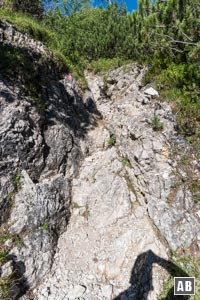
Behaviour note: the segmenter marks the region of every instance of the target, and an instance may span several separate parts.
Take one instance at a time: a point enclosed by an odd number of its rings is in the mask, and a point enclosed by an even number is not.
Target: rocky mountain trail
[[[93,128],[101,117],[95,109],[95,105],[89,97],[83,94],[75,81],[62,78],[57,70],[48,65],[43,54],[44,49],[41,45],[15,29],[12,25],[1,21],[0,29],[3,46],[9,47],[9,51],[15,54],[19,49],[22,60],[28,57],[30,63],[29,68],[33,67],[32,73],[28,72],[32,80],[31,88],[39,88],[41,94],[35,98],[31,92],[29,96],[26,84],[23,80],[10,80],[6,73],[1,74],[0,79],[0,227],[0,278],[1,282],[0,289],[0,299],[8,298],[17,299],[28,290],[35,287],[45,276],[50,270],[53,262],[59,236],[66,229],[70,216],[71,194],[71,186],[72,176],[78,173],[79,167],[84,157],[84,141],[89,129]],[[40,57],[45,59],[37,61],[35,53]],[[30,46],[28,52],[24,51],[26,45]],[[7,276],[7,269],[12,270],[11,274]],[[37,74],[37,83],[35,79],[34,74]]]
[[[50,272],[42,284],[33,290],[33,299],[45,300],[62,299],[70,300],[75,299],[89,300],[117,299],[156,299],[162,290],[163,283],[168,277],[167,266],[171,251],[184,250],[191,248],[197,254],[199,247],[199,207],[192,199],[192,192],[184,185],[184,181],[178,182],[177,168],[181,169],[177,157],[172,155],[174,145],[179,148],[179,154],[186,150],[188,146],[182,137],[176,131],[176,121],[169,104],[159,101],[158,94],[152,87],[142,87],[142,80],[145,69],[134,65],[130,65],[125,68],[120,68],[102,76],[87,73],[86,77],[95,103],[103,118],[93,130],[87,132],[87,154],[81,164],[78,175],[72,179],[71,194],[71,215],[67,229],[59,238],[53,265]],[[142,255],[142,262],[146,267],[145,274],[137,274],[138,260]],[[199,166],[195,158],[193,162],[197,175]],[[147,277],[148,272],[152,273],[152,278]]]
[[[86,300],[130,300],[154,300],[162,290],[164,281],[168,278],[171,251],[188,252],[195,256],[199,254],[200,211],[198,201],[199,163],[187,142],[177,132],[176,120],[168,103],[160,101],[158,93],[151,85],[144,86],[142,79],[147,69],[134,63],[100,75],[86,72],[89,89],[83,92],[72,77],[62,76],[52,63],[49,66],[48,54],[42,44],[25,35],[6,22],[0,21],[0,40],[3,45],[3,53],[11,53],[14,59],[21,58],[20,75],[13,82],[5,64],[0,77],[0,240],[0,298],[6,298],[28,300],[69,300],[73,299]]]

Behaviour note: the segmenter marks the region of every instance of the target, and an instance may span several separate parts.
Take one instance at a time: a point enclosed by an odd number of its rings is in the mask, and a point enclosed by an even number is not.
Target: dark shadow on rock
[[[97,126],[97,121],[102,118],[101,114],[98,110],[94,101],[91,97],[87,98],[84,102],[82,96],[78,93],[74,82],[66,82],[65,79],[62,83],[62,81],[52,82],[51,85],[46,88],[47,110],[47,119],[48,125],[52,126],[58,122],[68,126],[72,130],[75,135],[80,138],[84,138],[88,131],[89,130]],[[68,88],[70,91],[69,93]]]
[[[12,44],[6,45],[1,43],[0,48],[0,62],[1,76],[4,82],[6,81],[12,85],[17,86],[20,92],[17,96],[18,100],[25,97],[32,105],[37,107],[44,119],[45,126],[61,123],[66,126],[69,126],[70,128],[77,137],[84,138],[88,130],[93,128],[97,125],[97,121],[101,116],[97,109],[96,105],[92,98],[84,100],[73,78],[69,80],[64,77],[64,72],[69,71],[61,68],[51,58],[44,60],[42,54],[33,52],[27,49],[13,46]],[[6,102],[15,102],[16,95],[9,90],[2,90],[0,96],[2,96]],[[42,60],[42,64],[38,62]]]
[[[154,290],[152,279],[152,270],[153,264],[157,264],[166,270],[167,270],[170,275],[174,277],[189,277],[189,275],[179,267],[172,262],[162,258],[153,253],[150,249],[138,256],[136,260],[131,273],[130,282],[130,287],[126,290],[117,296],[114,300],[147,300],[150,291]],[[174,286],[168,293],[166,297],[161,300],[186,300],[190,298],[187,296],[180,296],[182,295],[176,296],[174,294]]]
[[[69,156],[73,162],[74,170],[78,173],[79,162],[82,158],[81,154],[80,140],[85,138],[88,131],[97,126],[98,120],[102,118],[90,93],[89,93],[85,100],[83,91],[80,90],[72,76],[68,80],[66,75],[67,69],[63,70],[51,57],[44,58],[41,54],[33,52],[27,49],[22,49],[11,44],[8,45],[0,44],[0,83],[1,87],[0,98],[0,114],[7,114],[11,121],[9,131],[2,140],[0,138],[0,155],[2,159],[0,166],[0,173],[6,176],[15,173],[12,162],[7,158],[8,155],[14,159],[19,160],[20,167],[28,171],[29,175],[35,184],[37,183],[42,172],[47,170],[50,159],[52,163],[47,171],[58,171],[65,174]],[[57,153],[52,144],[48,143],[46,137],[50,134],[52,126],[55,126],[55,132],[62,131],[64,137],[60,149],[66,147],[66,151],[58,154],[58,156],[64,156],[59,161],[57,166],[52,153]],[[41,135],[42,141],[37,142],[37,146],[35,140]],[[51,140],[57,141],[56,133]],[[21,120],[23,125],[18,126]]]
[[[12,276],[10,279],[11,281],[9,289],[9,299],[17,300],[18,299],[26,293],[29,289],[29,285],[27,279],[24,275],[26,271],[26,268],[24,262],[18,260],[16,256],[11,254],[12,255],[8,255],[7,258],[8,261],[12,261],[12,267],[13,271]]]
[[[0,92],[0,97],[4,97],[5,101],[10,102],[10,103],[15,101],[15,97],[7,90],[3,90],[3,88]]]
[[[2,158],[2,164],[0,164],[0,175],[6,177],[6,183],[3,182],[5,192],[1,193],[3,201],[0,205],[0,225],[8,220],[11,209],[12,201],[7,201],[18,191],[18,187],[14,182],[15,177],[21,173],[21,169],[25,169],[35,184],[39,182],[41,174],[46,167],[45,172],[65,174],[65,169],[68,167],[67,162],[69,155],[72,162],[74,175],[82,158],[81,151],[80,140],[85,138],[88,131],[96,126],[101,116],[91,95],[84,99],[80,90],[72,77],[69,81],[64,77],[64,73],[68,70],[62,70],[50,56],[45,58],[42,54],[34,53],[30,50],[16,47],[11,44],[0,44],[0,88],[2,85],[0,96],[0,113],[4,114],[4,109],[11,121],[7,135],[0,140],[0,155]],[[67,223],[70,218],[69,207],[63,196],[63,200],[59,198],[55,208],[55,212],[48,221],[53,239],[53,242],[49,244],[55,252],[58,239],[62,231],[67,227]],[[10,255],[9,259],[13,262],[15,275],[17,276],[16,285],[20,291],[20,295],[25,294],[29,289],[28,281],[25,277],[26,269],[26,255],[23,262],[19,262],[17,257]],[[57,199],[59,187],[52,185],[52,193]],[[63,133],[60,142],[57,134],[60,128]],[[60,153],[58,153],[57,145],[55,141],[62,144]],[[30,227],[29,236],[36,231],[29,223]],[[22,126],[16,126],[21,121],[22,119]],[[52,127],[57,126],[54,134]],[[47,136],[50,136],[52,143],[48,140]],[[61,160],[57,160],[57,156],[61,156]],[[23,261],[23,251],[21,251],[21,256]],[[5,110],[9,107],[8,112]],[[53,133],[51,137],[51,129]],[[66,140],[70,140],[68,144]],[[0,189],[2,188],[0,181]]]

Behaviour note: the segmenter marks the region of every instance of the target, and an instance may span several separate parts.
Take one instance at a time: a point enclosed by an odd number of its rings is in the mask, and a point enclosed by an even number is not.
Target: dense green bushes
[[[50,29],[46,26],[45,26],[40,22],[36,19],[29,16],[25,14],[18,12],[5,8],[0,8],[0,18],[1,20],[5,20],[15,25],[16,28],[21,31],[29,34],[34,38],[42,42],[47,45],[47,46],[56,48],[57,46],[57,40],[56,33]]]
[[[12,9],[12,10],[28,14],[31,16],[34,16],[38,18],[41,18],[44,12],[43,1],[41,0],[33,0],[35,1],[29,0],[2,0],[0,4],[1,7]]]
[[[90,61],[102,58],[112,58],[121,57],[132,58],[132,48],[134,44],[133,36],[132,36],[130,28],[130,23],[125,10],[123,7],[120,7],[115,3],[109,6],[105,9],[101,8],[90,8],[81,10],[67,17],[63,15],[58,7],[54,12],[50,11],[45,21],[46,25],[56,31],[59,35],[60,47],[62,53],[69,57],[75,63],[81,60]]]
[[[200,7],[197,0],[170,0],[166,1],[156,0],[153,4],[148,0],[139,0],[139,11],[131,13],[132,24],[136,38],[137,46],[136,48],[141,50],[134,54],[139,61],[144,61],[151,67],[146,75],[146,82],[153,79],[157,88],[160,92],[163,99],[172,102],[176,113],[180,131],[185,134],[198,136],[200,127],[199,123],[200,119],[200,94],[199,90],[200,84],[200,24],[199,20],[200,14]]]

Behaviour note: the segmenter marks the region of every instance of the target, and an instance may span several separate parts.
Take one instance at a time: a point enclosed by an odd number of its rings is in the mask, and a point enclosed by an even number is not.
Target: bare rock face
[[[34,41],[27,35],[23,35],[8,23],[0,22],[0,39],[4,50],[15,51],[16,47],[21,50],[20,55],[24,55],[33,68],[33,77],[32,90],[29,95],[30,84],[20,68],[22,82],[17,77],[15,82],[9,79],[8,72],[4,70],[0,77],[0,217],[1,233],[3,240],[1,247],[5,257],[5,263],[13,264],[13,274],[6,276],[17,279],[11,285],[16,288],[10,288],[9,295],[12,299],[18,299],[24,292],[40,283],[51,268],[56,249],[59,236],[66,229],[70,216],[71,192],[71,181],[79,169],[80,164],[84,156],[87,143],[86,135],[89,128],[95,126],[97,120],[100,116],[92,100],[82,94],[79,88],[73,79],[69,80],[61,77],[58,69],[52,69],[53,62],[50,61],[52,54],[47,51],[42,44]],[[7,266],[3,264],[0,274],[5,275]],[[33,97],[34,88],[39,92],[37,98]],[[43,61],[43,65],[35,60],[36,56]],[[5,296],[0,288],[0,298]],[[33,81],[37,78],[37,82]]]
[[[197,242],[197,235],[199,230],[198,207],[192,199],[192,194],[187,185],[178,181],[181,168],[177,157],[172,155],[174,147],[179,147],[180,153],[187,150],[189,146],[175,131],[176,123],[170,107],[167,103],[159,103],[152,94],[147,103],[143,101],[147,95],[145,87],[141,89],[141,82],[145,69],[130,64],[126,70],[120,68],[102,76],[91,74],[86,74],[88,82],[98,109],[102,113],[103,118],[96,128],[88,132],[88,141],[90,146],[87,155],[80,168],[79,173],[72,181],[72,207],[70,220],[67,230],[60,236],[54,261],[51,271],[40,286],[33,290],[34,299],[42,300],[67,299],[101,300],[106,299],[125,300],[153,300],[157,298],[167,277],[171,265],[169,259],[171,250],[187,249],[192,243]],[[158,130],[154,126],[155,115],[163,125]],[[196,172],[200,171],[197,163]],[[108,84],[105,89],[105,80]]]
[[[154,88],[150,87],[150,88],[145,89],[144,93],[149,96],[153,98],[156,97],[160,96],[159,95],[158,93]]]
[[[109,101],[104,104],[99,103],[98,108],[104,110],[105,117],[110,133],[115,136],[116,142],[115,146],[118,150],[118,153],[127,168],[128,175],[135,188],[140,193],[141,203],[146,203],[148,214],[168,242],[171,249],[175,250],[182,246],[189,246],[195,238],[199,228],[199,222],[197,214],[198,207],[192,199],[192,195],[189,189],[185,185],[177,184],[176,188],[173,188],[175,182],[178,181],[178,175],[180,171],[180,164],[175,168],[176,162],[176,157],[172,155],[173,150],[175,146],[186,152],[189,146],[186,143],[177,133],[175,129],[175,118],[172,113],[170,106],[166,103],[161,103],[152,100],[147,106],[142,102],[136,101],[139,97],[143,98],[146,93],[158,96],[158,92],[151,88],[140,90],[142,75],[145,70],[140,70],[136,67],[123,77],[121,69],[111,72],[108,78],[115,77],[114,81],[123,83],[124,89],[112,94]],[[154,121],[155,115],[163,125],[159,132],[154,127]],[[93,84],[93,79],[88,77],[91,89],[96,88]],[[108,85],[108,89],[116,90],[112,85]],[[132,85],[136,85],[134,91],[130,90]],[[199,172],[198,163],[194,161],[197,167],[196,172]],[[170,201],[170,197],[174,191],[173,201]],[[187,215],[188,210],[193,212]],[[184,226],[184,234],[181,227]],[[127,83],[128,77],[130,82]]]
[[[0,41],[6,45],[11,45],[15,47],[19,47],[22,49],[26,49],[32,52],[41,54],[46,55],[51,55],[51,53],[47,51],[46,47],[40,42],[33,39],[31,39],[29,35],[25,33],[23,34],[15,29],[12,25],[7,22],[3,21],[0,21]]]
[[[14,260],[16,264],[23,261],[25,269],[25,273],[23,274],[28,280],[27,284],[32,286],[41,281],[44,276],[51,266],[57,241],[59,235],[66,227],[70,216],[69,209],[71,197],[70,196],[70,181],[65,178],[61,175],[58,175],[54,178],[50,178],[38,184],[34,184],[24,169],[22,172],[21,187],[18,193],[16,194],[8,224],[10,234],[16,236],[20,236],[20,247],[14,247],[9,253],[10,258]]]
[[[173,264],[169,262],[171,250],[186,250],[190,246],[198,243],[199,225],[199,206],[194,202],[193,192],[190,188],[192,175],[199,176],[199,163],[191,153],[189,174],[184,166],[181,156],[191,150],[184,140],[176,131],[176,121],[169,104],[159,101],[157,90],[142,86],[142,79],[146,69],[133,64],[114,70],[102,75],[86,74],[90,89],[83,93],[74,81],[61,76],[57,69],[53,67],[52,62],[48,65],[48,52],[42,45],[23,35],[7,23],[0,23],[0,39],[10,49],[17,46],[22,48],[29,62],[34,65],[34,76],[39,76],[37,89],[40,93],[37,99],[26,93],[27,79],[13,83],[2,73],[0,79],[0,215],[2,248],[6,256],[0,261],[0,280],[14,276],[14,281],[10,285],[10,299],[33,300],[125,300],[156,300]],[[35,62],[35,56],[46,59],[40,67]],[[0,288],[0,298],[4,296]]]

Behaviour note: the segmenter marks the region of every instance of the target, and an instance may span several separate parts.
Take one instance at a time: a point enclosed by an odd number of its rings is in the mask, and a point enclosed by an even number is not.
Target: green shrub
[[[174,112],[177,116],[178,130],[183,134],[188,136],[195,135],[198,139],[198,135],[197,133],[200,127],[199,119],[200,111],[200,93],[199,86],[200,78],[199,73],[197,69],[194,65],[190,65],[186,63],[181,63],[177,64],[173,63],[166,64],[163,68],[156,67],[156,61],[153,61],[153,66],[148,71],[145,76],[144,82],[146,83],[153,79],[155,83],[155,87],[159,90],[161,98],[166,101],[170,101]]]
[[[90,64],[88,64],[87,68],[90,70],[95,72],[96,73],[102,72],[106,72],[106,71],[114,69],[118,67],[120,67],[129,63],[133,61],[125,59],[118,57],[115,58],[101,58],[97,60],[93,60]]]
[[[157,78],[157,85],[159,86],[163,86],[163,84],[166,89],[171,88],[172,83],[176,88],[182,88],[187,81],[188,73],[188,69],[186,64],[181,64],[177,65],[173,63],[161,72]]]
[[[10,1],[12,4],[13,9],[17,11],[21,11],[21,12],[29,14],[33,16],[33,15],[37,17],[41,17],[42,16],[44,11],[43,10],[43,5],[41,0],[33,0],[35,1],[29,0],[10,0]]]
[[[33,18],[30,16],[25,15],[25,14],[14,11],[8,9],[0,8],[0,18],[1,20],[5,20],[9,22],[14,25],[17,29],[21,31],[29,34],[34,38],[42,42],[48,46],[51,47],[55,47],[56,49],[57,44],[56,35],[54,32],[37,20]]]

